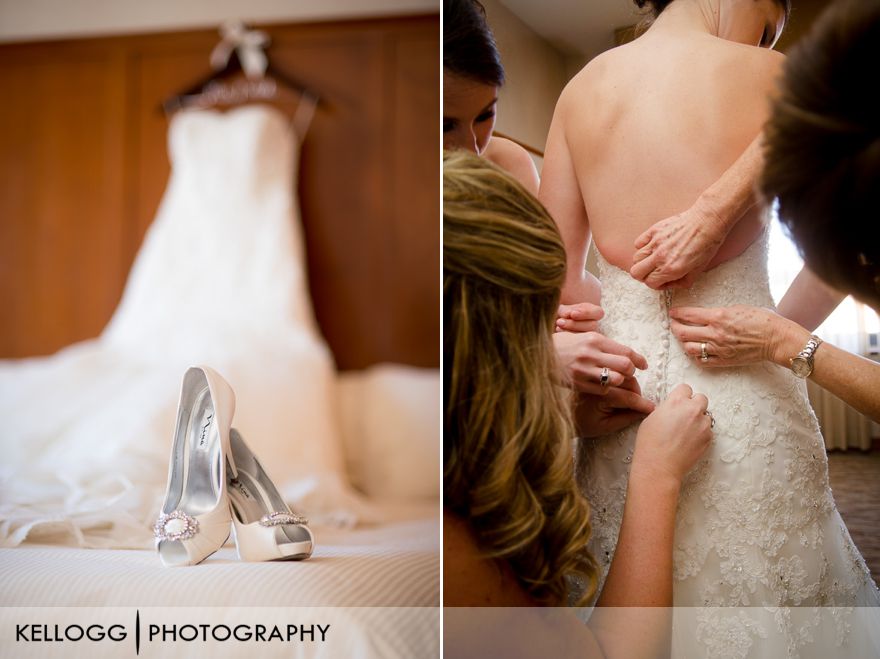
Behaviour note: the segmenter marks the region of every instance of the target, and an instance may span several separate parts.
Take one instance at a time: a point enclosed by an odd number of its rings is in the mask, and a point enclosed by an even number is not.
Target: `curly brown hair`
[[[580,601],[586,601],[595,590],[597,566],[586,548],[591,529],[588,504],[575,485],[573,459],[574,430],[571,419],[569,392],[561,387],[551,335],[565,272],[565,248],[555,224],[541,204],[510,176],[484,159],[461,152],[444,154],[444,450],[445,456],[444,503],[451,512],[467,522],[485,556],[506,561],[527,593],[540,604],[564,605],[570,595],[568,576],[590,584]]]

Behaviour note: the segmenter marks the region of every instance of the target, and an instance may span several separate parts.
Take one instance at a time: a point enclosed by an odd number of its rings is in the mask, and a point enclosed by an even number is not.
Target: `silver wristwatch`
[[[796,376],[802,378],[806,378],[810,376],[813,371],[814,365],[814,354],[823,340],[813,334],[810,338],[802,351],[796,357],[789,359],[791,369]]]

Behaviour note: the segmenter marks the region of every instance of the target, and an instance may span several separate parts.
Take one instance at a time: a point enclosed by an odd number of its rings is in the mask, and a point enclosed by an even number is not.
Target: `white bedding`
[[[207,625],[230,624],[235,621],[310,620],[331,625],[333,632],[323,644],[268,643],[256,649],[261,656],[439,657],[440,556],[439,551],[439,503],[401,509],[385,506],[384,516],[398,520],[377,526],[352,529],[316,527],[317,544],[313,557],[303,562],[241,563],[235,557],[234,547],[229,544],[197,567],[163,568],[151,550],[88,549],[58,545],[25,545],[11,549],[0,549],[0,619],[0,656],[40,656],[38,649],[54,656],[133,656],[125,643],[26,644],[15,640],[13,622],[70,625],[117,614],[125,625],[132,626],[136,608],[145,620],[168,622],[190,620],[191,615],[168,607],[198,607],[198,614]],[[210,650],[213,656],[241,656],[243,644],[177,642],[149,648],[162,656],[190,656]],[[24,609],[20,607],[103,607],[99,609]]]
[[[0,549],[0,606],[439,606],[439,520],[437,503],[421,507],[402,520],[377,526],[349,529],[315,526],[316,546],[313,557],[303,562],[240,563],[230,543],[198,566],[164,569],[152,550],[87,549],[55,545],[25,545],[12,549]]]

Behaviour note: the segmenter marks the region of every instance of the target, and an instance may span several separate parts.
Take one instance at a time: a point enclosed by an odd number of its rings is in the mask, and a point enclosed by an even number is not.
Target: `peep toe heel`
[[[183,380],[169,468],[168,484],[162,509],[154,525],[155,544],[160,559],[165,566],[195,565],[222,547],[229,536],[231,516],[227,486],[228,479],[235,477],[235,461],[230,448],[230,428],[235,406],[235,396],[229,384],[212,368],[197,366],[187,369]]]
[[[308,558],[313,553],[314,539],[306,518],[291,511],[256,457],[237,430],[232,428],[230,432],[231,453],[236,465],[236,473],[229,472],[227,485],[232,511],[233,530],[239,558],[244,561],[302,560]]]

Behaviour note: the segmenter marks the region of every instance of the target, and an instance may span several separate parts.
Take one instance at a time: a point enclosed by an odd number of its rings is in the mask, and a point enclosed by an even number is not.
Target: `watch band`
[[[812,335],[803,349],[798,355],[799,357],[803,357],[811,362],[816,351],[819,346],[824,341],[816,335]]]

